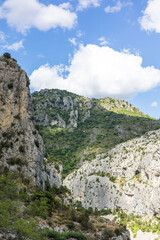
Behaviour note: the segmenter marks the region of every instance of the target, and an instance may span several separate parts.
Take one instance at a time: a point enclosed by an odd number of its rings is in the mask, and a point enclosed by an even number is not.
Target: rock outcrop
[[[118,99],[113,99],[108,97],[101,99],[94,99],[81,96],[62,90],[55,89],[49,90],[50,89],[45,89],[38,92],[33,92],[32,97],[34,102],[35,110],[35,117],[37,124],[44,126],[57,126],[63,128],[77,128],[81,123],[86,121],[91,115],[91,111],[101,109],[109,111],[112,111],[116,113],[122,113],[127,112],[128,115],[132,115],[146,117],[138,108],[136,108],[131,104],[124,100]]]
[[[54,166],[50,167],[46,164],[43,163],[44,155],[44,146],[43,141],[33,123],[33,112],[32,105],[29,88],[29,80],[25,72],[18,65],[15,60],[11,58],[1,57],[0,60],[0,166],[10,170],[17,171],[23,176],[31,181],[33,185],[37,185],[41,186],[45,189],[45,182],[48,181],[52,185],[56,184],[58,187],[61,185],[61,181],[60,176],[61,176],[62,168],[60,167],[58,171]]]
[[[107,153],[99,155],[91,162],[87,162],[78,170],[69,175],[64,181],[64,184],[71,190],[74,201],[81,201],[83,206],[87,208],[110,209],[119,208],[128,213],[133,213],[143,215],[156,216],[160,216],[160,130],[156,130],[150,132],[139,138],[134,139],[118,145]]]
[[[62,91],[57,89],[53,90],[52,90],[44,89],[46,90],[42,90],[39,92],[34,92],[32,95],[33,100],[35,103],[34,105],[36,109],[35,110],[35,117],[37,124],[44,126],[57,126],[63,128],[77,128],[79,121],[80,115],[83,115],[84,121],[90,116],[90,109],[94,108],[93,107],[93,104],[92,99],[82,97],[75,94],[70,93],[66,91]]]

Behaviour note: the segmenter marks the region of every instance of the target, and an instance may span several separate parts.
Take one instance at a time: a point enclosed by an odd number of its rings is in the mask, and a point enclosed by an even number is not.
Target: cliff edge
[[[8,55],[3,55],[0,59],[0,166],[6,169],[14,171],[18,171],[23,178],[26,178],[31,181],[33,185],[37,185],[45,189],[46,181],[49,181],[49,185],[56,185],[58,188],[61,184],[61,176],[62,168],[60,165],[57,170],[53,164],[49,166],[46,159],[44,162],[44,146],[43,141],[36,128],[33,122],[33,111],[29,87],[29,79],[25,71],[20,68],[15,59],[13,59]]]

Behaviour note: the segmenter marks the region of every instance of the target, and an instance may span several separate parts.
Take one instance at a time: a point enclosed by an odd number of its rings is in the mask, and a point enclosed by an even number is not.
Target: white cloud
[[[63,69],[64,71],[63,66],[55,66],[51,67],[47,64],[42,66],[39,69],[34,71],[30,77],[30,78],[32,82],[32,88],[33,86],[35,90],[45,89],[46,88],[50,89],[55,88],[59,88],[62,89],[63,84],[65,90],[65,79],[64,81],[62,74],[61,76]],[[55,81],[54,83],[52,82]],[[37,83],[36,81],[37,79]],[[54,84],[54,87],[53,86]]]
[[[100,41],[100,45],[103,46],[105,46],[109,44],[109,43],[106,39],[105,37],[102,37],[98,39]]]
[[[38,54],[37,57],[42,58],[44,58],[44,55],[42,54]]]
[[[69,10],[70,8],[70,4],[66,3],[58,6],[52,4],[48,5],[45,5],[37,0],[5,0],[1,7],[0,8],[0,18],[5,19],[6,19],[8,24],[12,27],[16,28],[17,31],[20,32],[24,33],[31,28],[34,27],[40,30],[45,31],[46,31],[53,28],[59,27],[71,29],[74,25],[75,24],[77,19],[77,15]]]
[[[155,100],[153,103],[152,101],[151,107],[157,107],[158,105],[158,104]]]
[[[17,51],[21,48],[24,48],[23,44],[23,40],[21,40],[21,41],[13,43],[14,44],[8,45],[4,45],[3,48],[9,50]]]
[[[100,5],[101,0],[79,0],[78,3],[78,5],[77,10],[81,10],[85,9],[89,7],[99,7]]]
[[[113,13],[121,11],[122,8],[127,6],[131,6],[134,4],[130,1],[126,1],[124,2],[118,1],[115,6],[108,6],[105,8],[105,12],[108,13]]]
[[[149,31],[156,31],[154,32],[160,33],[160,0],[149,0],[148,3],[148,4],[144,12],[143,11],[143,16],[139,19],[142,29]]]
[[[73,44],[75,47],[77,45],[76,40],[76,38],[69,38],[69,42]]]
[[[76,36],[79,38],[83,36],[85,34],[83,32],[79,30],[78,32],[77,30]]]
[[[110,13],[119,12],[122,8],[123,5],[122,4],[119,0],[116,5],[112,7],[111,6],[107,6],[105,9],[105,12]]]
[[[51,67],[47,66],[42,66],[31,74],[31,85],[35,90],[39,90],[45,88],[54,88],[65,89],[69,91],[74,92],[81,95],[92,97],[103,97],[107,96],[128,98],[140,92],[144,92],[149,90],[155,87],[160,85],[160,70],[156,69],[152,66],[142,67],[142,58],[131,53],[119,52],[107,46],[100,47],[96,45],[89,44],[85,46],[81,45],[79,49],[74,55],[67,70],[69,73],[66,78],[63,77],[63,73],[65,74],[64,66],[63,68],[55,66]]]
[[[2,31],[0,31],[0,42],[5,42],[5,37],[6,39],[4,32]]]

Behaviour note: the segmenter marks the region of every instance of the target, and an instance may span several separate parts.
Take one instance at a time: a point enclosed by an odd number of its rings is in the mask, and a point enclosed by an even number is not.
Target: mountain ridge
[[[48,90],[47,89],[32,93],[32,97],[35,110],[35,122],[39,127],[45,143],[47,156],[50,161],[59,161],[63,162],[64,170],[64,177],[70,172],[82,165],[84,160],[92,160],[96,154],[104,153],[120,143],[144,134],[145,132],[159,128],[159,122],[145,115],[138,109],[124,100],[119,100],[110,98],[98,99],[93,99],[87,98],[61,90]]]

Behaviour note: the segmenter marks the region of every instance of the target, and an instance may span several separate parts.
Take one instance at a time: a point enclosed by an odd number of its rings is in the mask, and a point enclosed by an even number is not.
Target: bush
[[[13,157],[9,159],[8,158],[8,162],[7,160],[8,164],[12,165],[16,165],[25,166],[23,165],[27,166],[29,164],[27,162],[19,158]]]
[[[102,239],[104,240],[109,239],[114,236],[114,235],[113,231],[109,229],[105,229],[102,234]]]
[[[26,213],[32,216],[39,216],[45,219],[49,216],[50,216],[51,212],[52,212],[53,198],[52,194],[46,191],[42,192],[42,191],[38,192],[34,192],[34,193],[31,197],[31,201],[30,205],[26,208],[25,213]]]
[[[61,233],[51,230],[47,229],[43,229],[45,230],[42,230],[43,235],[47,237],[48,239],[61,240],[66,240],[72,238],[79,240],[87,240],[87,237],[81,233],[79,232],[67,232]]]
[[[8,89],[13,89],[13,83],[9,83],[8,85]]]
[[[39,144],[38,140],[36,140],[34,141],[37,148],[39,148]]]
[[[29,239],[36,240],[45,239],[42,235],[40,231],[38,229],[36,224],[32,221],[27,220],[23,219],[18,219],[14,222],[13,226],[14,230],[15,231],[18,238],[16,239],[24,240]]]
[[[21,153],[25,153],[25,147],[22,145],[20,145],[19,150]]]
[[[11,58],[11,54],[6,52],[6,53],[3,54],[3,57],[7,59],[10,59]]]

